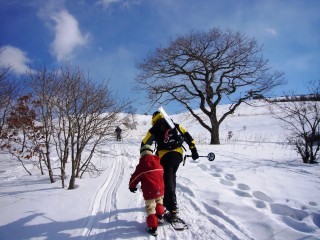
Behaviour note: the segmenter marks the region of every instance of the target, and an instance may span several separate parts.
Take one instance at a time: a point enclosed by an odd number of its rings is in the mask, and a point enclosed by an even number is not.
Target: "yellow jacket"
[[[153,126],[154,127],[150,128],[146,135],[143,139],[141,145],[142,146],[146,144],[151,145],[152,145],[154,141],[156,142],[159,147],[158,146],[158,151],[157,151],[160,158],[167,153],[173,151],[183,154],[183,149],[184,148],[180,147],[170,150],[162,149],[161,146],[161,142],[163,142],[164,138],[164,133],[165,129],[163,127],[166,121],[162,118],[156,120],[156,122],[152,122]],[[185,141],[189,146],[190,150],[191,149],[195,148],[195,141],[191,136],[181,125],[177,124],[175,124],[179,131],[183,136]]]

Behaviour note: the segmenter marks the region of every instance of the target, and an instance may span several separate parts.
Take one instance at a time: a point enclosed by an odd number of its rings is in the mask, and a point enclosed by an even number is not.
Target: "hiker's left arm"
[[[194,145],[196,145],[195,141],[187,130],[185,130],[180,124],[179,126],[180,132],[183,134],[185,141],[189,146],[190,150],[191,150],[197,146]]]

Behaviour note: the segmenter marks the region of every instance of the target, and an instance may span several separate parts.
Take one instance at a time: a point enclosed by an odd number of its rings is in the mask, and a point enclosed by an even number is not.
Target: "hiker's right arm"
[[[152,145],[155,139],[155,136],[148,131],[147,135],[144,137],[141,143],[141,147],[147,144],[150,145]]]

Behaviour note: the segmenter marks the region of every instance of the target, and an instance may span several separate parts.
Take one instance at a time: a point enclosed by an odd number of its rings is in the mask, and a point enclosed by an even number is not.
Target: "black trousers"
[[[166,208],[166,209],[170,211],[179,209],[178,208],[177,204],[176,191],[176,173],[183,158],[182,154],[181,154],[177,152],[168,152],[162,157],[160,162],[164,169],[164,179],[165,191],[163,204]]]

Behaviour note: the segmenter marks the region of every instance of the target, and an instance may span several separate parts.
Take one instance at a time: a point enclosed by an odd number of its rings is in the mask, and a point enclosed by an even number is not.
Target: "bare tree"
[[[49,177],[51,183],[55,182],[51,156],[51,147],[53,138],[54,114],[54,107],[51,101],[56,98],[57,92],[58,87],[59,89],[58,80],[58,71],[48,71],[45,66],[44,68],[38,67],[38,69],[30,73],[27,82],[33,94],[36,105],[35,109],[36,113],[37,120],[42,127],[41,133],[43,136],[42,142],[39,146],[38,150],[40,163],[44,162],[47,168]]]
[[[148,100],[153,104],[166,104],[170,102],[178,102],[192,114],[192,115],[203,127],[208,130],[211,136],[210,144],[220,144],[219,127],[226,117],[232,114],[240,104],[251,98],[265,94],[275,87],[284,83],[283,78],[283,74],[279,72],[270,72],[268,61],[264,59],[261,53],[261,47],[259,47],[255,39],[251,39],[244,35],[238,32],[234,32],[228,29],[224,32],[217,28],[215,28],[207,32],[191,32],[170,41],[167,47],[162,47],[158,48],[150,55],[136,66],[140,71],[136,78],[136,85],[135,90],[144,91],[148,94]],[[230,108],[218,118],[217,113],[217,107],[223,99],[231,101]],[[204,117],[197,114],[194,110],[195,107],[199,108],[204,113]]]
[[[59,127],[63,126],[64,132],[64,136],[55,140],[64,144],[64,154],[70,156],[72,168],[69,184],[69,189],[74,189],[76,178],[82,177],[84,172],[97,169],[91,161],[96,149],[99,145],[104,144],[106,140],[113,135],[115,127],[125,120],[120,117],[120,113],[129,105],[129,102],[118,102],[109,89],[107,84],[103,85],[99,85],[95,83],[78,68],[68,67],[61,69],[61,78],[62,84],[57,98],[54,104],[58,107],[59,117]],[[65,149],[68,144],[69,149]]]
[[[315,81],[308,84],[309,89],[311,96],[317,96],[317,98],[311,98],[311,100],[298,98],[293,94],[285,96],[281,101],[273,102],[275,108],[272,112],[275,118],[279,119],[285,123],[285,127],[288,132],[288,136],[287,138],[290,143],[295,146],[297,153],[301,156],[303,163],[316,163],[319,157],[320,143],[320,103],[319,99],[320,93],[320,81]]]
[[[116,126],[123,123],[124,120],[119,113],[125,110],[131,103],[127,101],[118,101],[115,95],[114,97],[106,84],[100,85],[95,83],[78,68],[67,65],[58,71],[47,71],[46,67],[37,70],[30,74],[29,85],[34,95],[34,102],[37,103],[36,114],[38,122],[42,125],[43,143],[39,149],[39,153],[48,168],[50,178],[54,182],[53,173],[54,167],[52,161],[52,151],[55,150],[59,160],[60,175],[63,188],[65,185],[65,180],[67,177],[66,165],[70,160],[71,170],[68,189],[74,189],[76,178],[81,178],[84,173],[88,171],[98,171],[98,168],[91,161],[97,148],[112,136]]]

